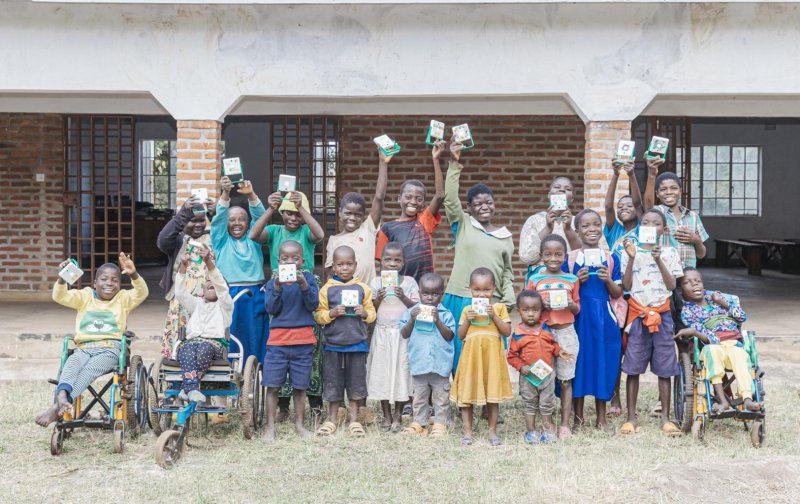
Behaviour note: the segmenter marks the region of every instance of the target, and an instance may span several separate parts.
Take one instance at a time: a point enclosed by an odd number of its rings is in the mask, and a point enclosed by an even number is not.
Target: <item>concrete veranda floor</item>
[[[757,333],[762,361],[772,378],[796,382],[794,377],[800,369],[800,276],[786,275],[770,270],[764,270],[764,275],[759,277],[749,276],[744,269],[703,268],[707,288],[739,295],[750,319],[745,327]],[[0,305],[0,380],[31,379],[45,379],[55,372],[63,336],[72,332],[75,312],[51,302],[9,302]],[[146,268],[141,272],[148,282],[151,293],[147,301],[133,312],[129,320],[129,328],[136,333],[135,352],[143,356],[145,362],[152,362],[158,355],[166,307],[163,292],[157,285],[163,268]]]

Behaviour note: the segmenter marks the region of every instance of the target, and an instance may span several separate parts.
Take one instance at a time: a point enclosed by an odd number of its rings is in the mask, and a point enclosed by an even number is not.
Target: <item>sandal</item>
[[[348,434],[352,437],[365,437],[366,433],[362,424],[358,422],[351,422],[348,426]]]
[[[672,422],[667,422],[662,425],[660,429],[662,435],[669,437],[681,437],[683,434],[679,427]]]
[[[426,429],[417,422],[413,422],[406,428],[402,432],[402,434],[407,435],[420,436],[424,436],[428,433]]]
[[[446,425],[434,423],[431,429],[430,436],[433,438],[442,438],[447,436],[447,429]]]
[[[333,436],[337,430],[337,425],[330,421],[325,421],[317,430],[315,435],[320,436],[328,437]]]
[[[640,427],[637,425],[635,425],[631,422],[625,422],[618,431],[619,435],[624,436],[628,436],[634,434],[638,434],[640,431]]]
[[[499,446],[502,444],[502,439],[497,436],[493,436],[489,438],[489,442],[490,446],[494,447]]]
[[[467,446],[472,445],[474,441],[472,437],[468,435],[464,435],[461,440],[461,444],[465,446]]]

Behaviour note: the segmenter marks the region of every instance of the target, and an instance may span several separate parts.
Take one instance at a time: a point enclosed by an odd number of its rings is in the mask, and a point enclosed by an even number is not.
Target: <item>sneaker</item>
[[[413,408],[411,404],[410,403],[406,403],[403,408],[402,413],[403,416],[413,416]]]
[[[549,431],[544,431],[541,435],[539,442],[543,444],[549,444],[554,443],[558,441],[558,437],[551,432]]]
[[[539,432],[535,431],[529,431],[524,433],[524,441],[529,444],[538,444],[540,441],[541,435]]]
[[[188,394],[188,400],[194,402],[199,403],[203,403],[207,400],[206,399],[205,395],[200,392],[201,391],[194,389],[196,390],[191,390]]]

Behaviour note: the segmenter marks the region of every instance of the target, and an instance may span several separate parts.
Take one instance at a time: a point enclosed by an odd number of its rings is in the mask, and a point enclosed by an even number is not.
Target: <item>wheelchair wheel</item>
[[[169,429],[172,423],[172,415],[168,413],[158,413],[154,409],[161,407],[161,402],[164,397],[164,392],[163,387],[165,384],[160,381],[159,377],[161,365],[164,358],[161,355],[152,367],[152,370],[148,377],[149,387],[147,397],[148,419],[155,435],[160,435],[165,431]]]
[[[256,375],[257,389],[254,393],[254,403],[253,407],[254,415],[254,425],[256,429],[260,429],[263,426],[266,412],[266,389],[260,385],[264,382],[262,380],[263,368],[262,363],[258,363],[257,368]]]
[[[141,406],[139,402],[141,398],[140,389],[142,373],[146,373],[141,357],[137,355],[131,356],[127,371],[126,390],[126,394],[129,398],[126,401],[127,407],[125,420],[128,433],[133,439],[139,434],[140,419],[140,412]]]
[[[124,422],[115,422],[113,429],[113,453],[122,453],[124,448],[124,437],[126,428]]]
[[[243,432],[245,439],[251,439],[256,431],[257,412],[256,405],[258,401],[257,397],[260,392],[260,386],[257,373],[258,363],[255,356],[250,356],[247,360],[244,368],[241,386],[239,393],[239,400],[238,404]]]
[[[65,433],[63,429],[59,429],[56,427],[53,431],[50,442],[50,449],[51,455],[56,456],[60,455],[63,451],[63,444],[65,437]]]
[[[701,416],[695,419],[691,426],[691,433],[694,440],[702,442],[704,440],[705,428],[706,423],[705,418]]]
[[[184,443],[179,431],[170,429],[163,432],[159,437],[156,444],[154,452],[155,462],[161,467],[165,469],[172,469],[181,457],[184,447]]]
[[[750,437],[752,445],[756,448],[759,448],[764,446],[766,440],[765,419],[753,421],[750,427]]]
[[[686,351],[680,351],[678,360],[680,371],[679,376],[675,377],[673,381],[674,409],[675,419],[683,432],[688,433],[692,430],[692,426],[694,418],[694,395],[695,391],[693,366],[690,354]]]

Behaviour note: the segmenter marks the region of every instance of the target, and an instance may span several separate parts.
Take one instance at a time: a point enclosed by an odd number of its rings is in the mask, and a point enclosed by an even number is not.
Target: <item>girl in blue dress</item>
[[[596,427],[606,429],[606,402],[612,398],[620,366],[621,336],[617,320],[611,305],[611,300],[622,296],[620,262],[618,256],[598,247],[603,233],[603,224],[600,215],[593,210],[585,209],[575,217],[576,230],[582,242],[582,248],[570,252],[564,270],[576,275],[580,282],[581,311],[576,316],[575,326],[580,345],[573,384],[574,404],[574,424],[579,429],[584,423],[584,396],[594,396],[596,405]]]

